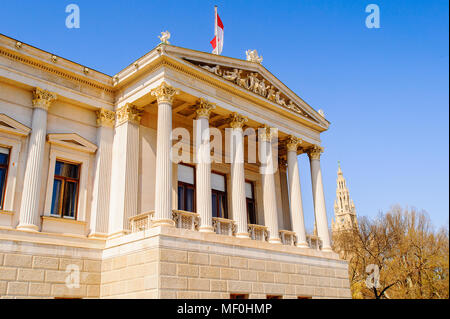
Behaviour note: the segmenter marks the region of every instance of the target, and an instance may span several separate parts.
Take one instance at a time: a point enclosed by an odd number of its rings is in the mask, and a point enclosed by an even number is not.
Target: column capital
[[[277,135],[273,132],[277,129],[275,128],[270,127],[266,124],[265,123],[262,127],[258,128],[259,138],[264,142],[271,142],[274,136],[276,136]]]
[[[205,118],[209,119],[209,118],[211,111],[215,109],[216,107],[216,105],[207,101],[206,99],[200,98],[199,102],[197,103],[196,108],[195,110],[197,115],[197,119],[200,118]]]
[[[32,102],[34,108],[39,108],[44,110],[47,111],[53,101],[57,99],[57,95],[55,93],[44,90],[38,87],[36,87],[33,91],[33,98]]]
[[[177,95],[180,93],[178,89],[176,89],[170,85],[165,82],[162,82],[159,86],[151,90],[151,95],[156,97],[159,104],[160,103],[172,103],[175,95]]]
[[[292,135],[291,135],[287,138],[286,143],[287,151],[293,151],[297,152],[298,146],[302,144],[302,139],[300,138],[298,138]]]
[[[308,156],[311,158],[309,159],[319,160],[322,152],[323,153],[324,152],[324,148],[320,146],[316,145],[313,146],[313,147],[307,150]]]
[[[142,117],[143,110],[129,103],[126,104],[126,105],[118,109],[117,108],[116,114],[117,118],[116,121],[117,126],[126,122],[130,122],[134,124],[139,125]]]
[[[97,121],[97,125],[101,127],[114,127],[116,113],[112,111],[102,108],[96,111]]]
[[[248,118],[238,113],[235,112],[230,115],[231,122],[230,120],[230,127],[234,129],[242,129],[245,123],[248,122]]]

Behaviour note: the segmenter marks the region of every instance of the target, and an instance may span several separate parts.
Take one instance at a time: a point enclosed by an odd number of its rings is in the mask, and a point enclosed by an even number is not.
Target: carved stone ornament
[[[285,108],[310,119],[311,117],[292,101],[285,96],[270,83],[259,75],[258,73],[250,72],[242,70],[236,68],[232,69],[217,65],[213,66],[207,65],[201,65],[197,62],[188,60],[188,61],[197,65],[211,73],[212,73],[245,89],[261,96]],[[246,51],[250,53],[254,51]]]
[[[34,108],[39,108],[43,109],[47,111],[53,101],[57,99],[57,95],[55,93],[47,91],[37,87],[33,91],[33,98],[32,102]]]
[[[155,88],[151,91],[151,95],[156,97],[158,101],[158,103],[172,103],[175,95],[179,94],[179,90],[174,88],[170,85],[165,82],[162,82],[159,86]]]
[[[261,64],[263,60],[263,58],[262,56],[258,56],[258,54],[257,50],[248,50],[247,49],[246,54],[247,61],[253,62]]]
[[[239,114],[235,112],[230,115],[231,122],[230,120],[230,127],[234,129],[242,129],[246,122],[248,122],[248,118]]]
[[[291,137],[290,135],[286,141],[286,146],[288,151],[293,151],[297,152],[298,146],[302,143],[302,139],[296,137],[291,135]]]
[[[159,40],[160,38],[161,43],[166,44],[170,44],[169,40],[171,36],[170,32],[168,31],[164,31],[166,32],[161,32],[161,36],[158,36]]]
[[[276,136],[275,131],[276,133],[276,128],[272,128],[265,124],[264,125],[258,129],[259,137],[260,138],[262,142],[271,142],[274,137]]]
[[[211,111],[216,108],[215,104],[209,102],[202,98],[200,98],[199,102],[196,107],[196,110],[197,118],[209,118]]]
[[[308,155],[310,158],[311,159],[315,160],[319,160],[321,155],[324,151],[324,148],[317,145],[313,145],[315,146],[311,148],[308,150]]]
[[[124,124],[122,123],[129,122],[139,125],[142,117],[143,110],[129,103],[126,104],[126,105],[120,108],[116,111],[116,121],[117,125]]]
[[[103,127],[113,127],[115,123],[115,112],[111,111],[101,108],[101,109],[96,111],[97,119],[97,125]]]

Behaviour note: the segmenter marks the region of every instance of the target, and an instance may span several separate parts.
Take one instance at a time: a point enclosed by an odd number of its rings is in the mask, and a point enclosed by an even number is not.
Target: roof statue
[[[168,31],[163,32],[165,31],[161,32],[161,36],[158,36],[159,40],[160,38],[161,43],[166,44],[170,44],[169,40],[171,36],[170,32]]]
[[[257,50],[247,50],[246,53],[247,61],[254,62],[261,64],[263,60],[263,58],[262,56],[258,56],[258,54]]]

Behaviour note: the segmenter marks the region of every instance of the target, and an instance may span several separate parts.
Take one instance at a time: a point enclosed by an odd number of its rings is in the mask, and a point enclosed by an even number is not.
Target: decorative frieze
[[[321,155],[324,151],[324,148],[317,145],[313,145],[315,146],[313,147],[307,151],[309,157],[313,160],[319,160]]]
[[[33,91],[33,96],[32,103],[34,108],[39,108],[44,110],[47,111],[53,101],[57,99],[57,95],[55,93],[44,90],[38,87],[36,87]]]
[[[117,125],[120,125],[126,122],[131,122],[131,123],[139,125],[142,117],[143,110],[129,103],[126,104],[126,105],[120,108],[116,111],[116,121]]]
[[[242,129],[246,122],[248,122],[248,118],[239,114],[235,112],[230,115],[230,127],[234,129]]]
[[[206,100],[202,98],[200,98],[199,102],[196,107],[197,120],[199,118],[205,118],[209,119],[209,118],[211,111],[215,109],[216,108],[215,104],[211,103]]]
[[[116,113],[112,111],[111,111],[101,108],[101,109],[96,111],[97,121],[97,125],[103,127],[113,127],[115,123],[115,119]]]
[[[159,86],[155,88],[151,91],[151,95],[156,97],[158,101],[158,103],[172,103],[175,95],[177,95],[180,93],[179,90],[174,88],[170,85],[165,82],[162,82]]]

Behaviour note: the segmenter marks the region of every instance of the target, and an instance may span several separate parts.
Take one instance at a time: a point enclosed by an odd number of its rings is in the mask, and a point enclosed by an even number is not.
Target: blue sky
[[[323,109],[332,126],[322,137],[325,153],[321,159],[329,219],[333,214],[333,202],[335,197],[337,161],[340,161],[359,215],[374,216],[380,211],[387,211],[393,203],[426,210],[436,226],[448,225],[449,203],[449,113],[448,0],[344,1],[305,0],[291,1],[139,1],[135,0],[121,1],[54,0],[28,1],[2,1],[0,9],[0,33],[111,75],[116,73],[157,45],[159,33],[167,29],[172,33],[171,41],[174,45],[210,52],[210,41],[213,36],[213,6],[217,4],[225,28],[224,55],[244,59],[246,49],[257,49],[264,58],[263,65],[314,108]],[[300,159],[302,189],[307,226],[312,228],[313,212],[308,159],[304,155]],[[79,5],[81,12],[81,29],[67,29],[65,7],[71,3]],[[373,3],[380,7],[381,29],[369,29],[365,27],[366,6]]]

